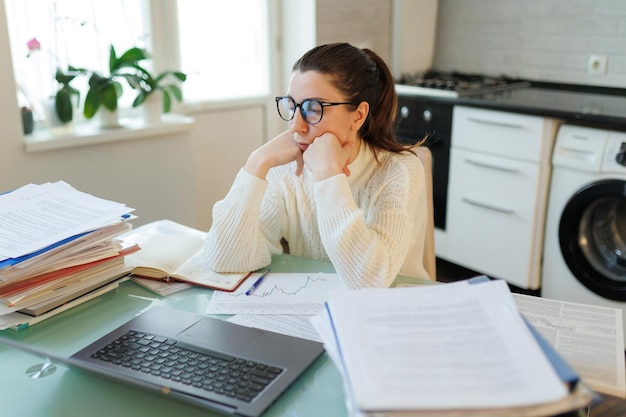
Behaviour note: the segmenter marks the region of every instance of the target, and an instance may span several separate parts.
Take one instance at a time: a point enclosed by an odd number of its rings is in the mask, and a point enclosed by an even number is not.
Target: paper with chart
[[[271,272],[251,295],[244,294],[260,274],[254,274],[235,291],[229,293],[220,291],[215,291],[208,305],[207,314],[288,314],[311,315],[319,313],[323,308],[330,290],[344,287],[338,274],[330,273],[275,273]]]

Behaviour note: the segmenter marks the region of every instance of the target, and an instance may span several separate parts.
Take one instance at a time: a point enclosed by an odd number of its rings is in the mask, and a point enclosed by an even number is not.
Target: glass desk
[[[53,373],[35,378],[28,376],[30,368],[43,363],[43,359],[0,344],[0,386],[2,415],[11,416],[65,417],[78,416],[102,417],[121,416],[218,416],[221,415],[120,384],[77,370],[58,365]],[[1,331],[3,335],[32,345],[65,357],[69,356],[149,307],[160,305],[195,312],[205,312],[213,291],[195,287],[162,298],[130,281],[125,281],[119,288],[26,329]],[[267,412],[267,416],[317,417],[322,416],[347,416],[342,377],[328,356],[324,353]],[[285,255],[274,256],[271,268],[273,272],[335,272],[330,263]],[[399,277],[395,285],[406,283],[434,283]]]

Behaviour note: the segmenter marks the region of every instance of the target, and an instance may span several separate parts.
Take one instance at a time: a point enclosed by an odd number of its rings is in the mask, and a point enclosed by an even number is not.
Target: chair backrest
[[[430,149],[425,146],[419,146],[414,148],[424,167],[427,202],[427,217],[426,232],[423,259],[423,263],[424,267],[428,273],[431,280],[436,281],[436,261],[435,250],[434,227],[433,191],[432,166],[432,155]]]

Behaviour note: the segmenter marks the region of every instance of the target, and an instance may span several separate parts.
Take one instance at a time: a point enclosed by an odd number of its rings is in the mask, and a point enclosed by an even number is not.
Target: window
[[[269,94],[269,80],[268,63],[269,59],[268,40],[268,13],[266,0],[238,0],[216,1],[178,0],[178,17],[180,58],[182,71],[190,75],[183,87],[185,97],[194,100],[214,99],[218,100],[256,96],[263,96]]]
[[[20,105],[28,103],[33,107],[38,120],[45,119],[45,104],[56,89],[54,78],[57,65],[66,70],[68,65],[106,72],[109,45],[113,45],[118,55],[132,46],[146,48],[154,57],[147,65],[162,70],[179,69],[188,74],[188,80],[182,86],[185,99],[196,101],[217,101],[269,95],[269,71],[268,0],[157,0],[5,0],[15,77],[19,88]],[[119,100],[119,107],[130,107],[135,96],[127,86],[126,91]],[[81,90],[81,100],[87,89],[87,78],[77,79],[71,85]],[[41,45],[32,44],[30,54],[28,44],[34,39]]]

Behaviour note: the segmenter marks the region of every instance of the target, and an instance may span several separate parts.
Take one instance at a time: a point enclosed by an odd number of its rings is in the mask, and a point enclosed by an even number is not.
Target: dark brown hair
[[[315,47],[304,54],[293,66],[293,71],[305,72],[310,71],[315,71],[328,76],[332,85],[344,95],[347,101],[358,103],[365,101],[369,104],[369,113],[365,122],[359,130],[360,137],[376,152],[376,148],[398,153],[409,150],[412,146],[406,146],[397,142],[394,132],[394,125],[398,104],[398,100],[393,77],[385,62],[374,52],[368,49],[361,49],[346,43],[334,43]]]

